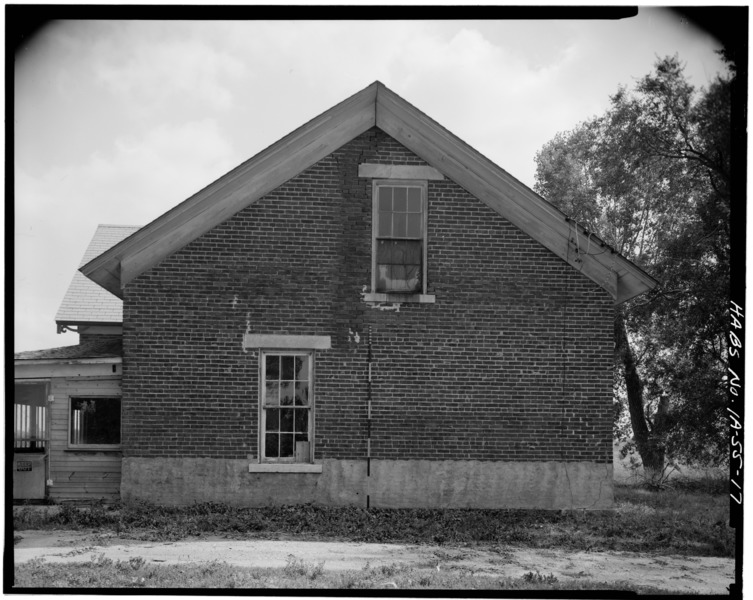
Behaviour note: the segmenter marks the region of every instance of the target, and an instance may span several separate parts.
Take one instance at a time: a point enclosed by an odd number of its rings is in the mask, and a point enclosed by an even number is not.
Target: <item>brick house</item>
[[[651,277],[382,84],[377,82],[307,123],[82,267],[81,272],[123,301],[122,442],[122,497],[174,504],[211,500],[246,506],[308,502],[387,507],[473,507],[604,508],[612,505],[612,367],[614,306],[655,286]]]

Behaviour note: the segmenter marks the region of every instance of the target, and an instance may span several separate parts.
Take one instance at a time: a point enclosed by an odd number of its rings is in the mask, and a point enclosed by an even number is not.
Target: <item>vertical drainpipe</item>
[[[370,506],[370,477],[371,455],[371,415],[372,393],[372,366],[373,362],[372,347],[372,328],[369,324],[368,333],[368,350],[367,359],[368,369],[367,392],[367,469],[367,479],[366,484],[367,498],[366,503],[368,509]]]
[[[44,425],[45,451],[46,455],[45,466],[45,499],[48,499],[50,495],[50,485],[48,485],[51,480],[52,447],[51,438],[51,433],[52,403],[54,403],[54,396],[52,392],[52,378],[46,382],[46,399],[44,411],[45,419]]]

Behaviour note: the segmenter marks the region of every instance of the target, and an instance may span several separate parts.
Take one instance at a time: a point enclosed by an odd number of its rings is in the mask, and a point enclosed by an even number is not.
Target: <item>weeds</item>
[[[385,509],[358,507],[329,507],[310,504],[294,506],[274,506],[259,508],[239,508],[220,503],[202,503],[181,507],[156,506],[142,501],[107,507],[99,502],[82,508],[69,503],[40,512],[25,506],[14,512],[14,530],[60,528],[110,530],[124,536],[145,540],[170,541],[211,534],[233,536],[274,538],[287,533],[301,539],[312,538],[370,542],[421,543],[425,544],[482,542],[536,548],[564,548],[572,550],[612,550],[734,557],[734,530],[728,527],[729,501],[728,496],[682,488],[656,491],[626,486],[615,486],[615,510],[585,511],[430,509]],[[706,482],[700,489],[716,489]]]
[[[559,582],[555,576],[531,572],[519,578],[473,575],[466,570],[443,571],[439,572],[433,569],[423,570],[412,567],[389,568],[390,575],[386,577],[383,567],[349,571],[319,571],[318,565],[302,567],[299,561],[293,560],[283,570],[233,567],[225,563],[193,564],[158,566],[108,561],[94,555],[89,562],[65,564],[30,561],[15,567],[14,588],[101,588],[200,589],[256,588],[379,589],[518,590],[602,590],[606,588],[643,593],[655,593],[664,591],[621,582],[607,586],[604,582],[578,581]]]
[[[144,566],[146,562],[144,558],[140,557],[131,557],[128,562],[129,565],[132,570],[138,570]]]
[[[535,573],[530,571],[523,575],[523,580],[530,583],[543,584],[551,585],[557,582],[559,579],[552,574],[546,576],[542,576],[538,570]]]
[[[324,561],[315,564],[311,563],[308,563],[302,559],[297,558],[292,554],[288,556],[286,565],[284,568],[284,573],[290,577],[302,576],[312,581],[321,576],[324,571]]]

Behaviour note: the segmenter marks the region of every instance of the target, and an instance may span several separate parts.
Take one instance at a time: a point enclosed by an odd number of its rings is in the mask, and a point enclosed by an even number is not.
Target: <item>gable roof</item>
[[[588,233],[547,201],[386,87],[377,81],[302,126],[214,182],[81,268],[82,273],[120,298],[122,286],[201,235],[273,190],[357,136],[375,126],[382,130],[609,292],[618,304],[657,286],[657,282],[636,265],[612,250],[595,235],[590,234],[590,244],[605,247],[609,251],[585,253],[580,251]]]
[[[122,300],[78,271],[74,275],[56,315],[55,320],[59,326],[86,323],[107,324],[122,323]],[[83,256],[79,267],[84,265],[140,229],[136,226],[108,225],[99,225]]]

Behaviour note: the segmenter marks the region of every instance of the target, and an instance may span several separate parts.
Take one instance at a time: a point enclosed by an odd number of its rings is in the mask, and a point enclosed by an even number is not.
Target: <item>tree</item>
[[[726,390],[724,383],[729,271],[730,84],[732,75],[719,76],[707,90],[696,91],[688,82],[677,56],[657,60],[654,71],[639,81],[633,93],[621,86],[613,97],[606,113],[555,137],[538,152],[535,190],[590,230],[598,233],[610,246],[645,269],[661,282],[657,289],[615,309],[615,362],[618,387],[624,391],[633,438],[648,477],[658,479],[668,458],[708,464],[724,460]]]

